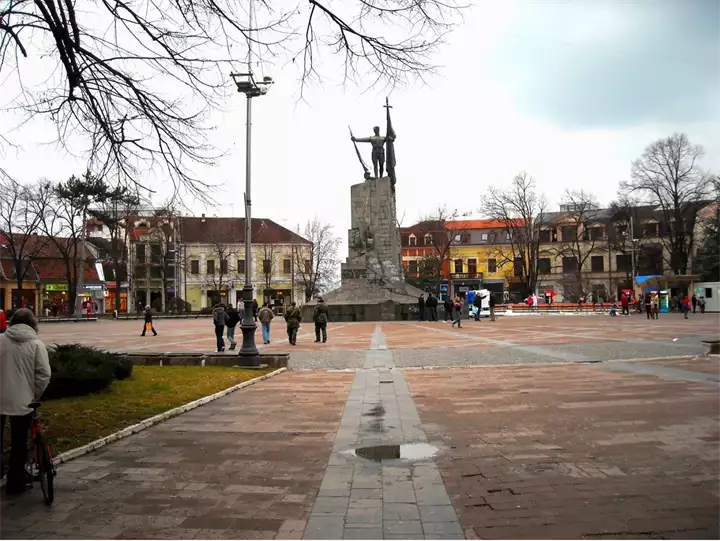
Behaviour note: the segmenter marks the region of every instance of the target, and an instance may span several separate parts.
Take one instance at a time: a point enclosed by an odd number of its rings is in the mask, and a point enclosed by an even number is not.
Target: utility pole
[[[635,280],[636,276],[635,253],[635,243],[636,241],[634,237],[634,222],[632,214],[630,217],[630,229],[631,251],[631,264],[632,282],[631,286],[633,291],[633,295],[635,295]]]

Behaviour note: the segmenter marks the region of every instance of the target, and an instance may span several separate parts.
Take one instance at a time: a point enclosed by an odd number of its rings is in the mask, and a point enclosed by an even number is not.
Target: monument
[[[395,169],[396,162],[394,146],[396,135],[392,125],[390,112],[391,106],[386,98],[386,136],[381,136],[379,126],[374,127],[374,135],[364,138],[355,138],[350,129],[351,140],[364,171],[364,181],[351,186],[351,227],[348,232],[348,258],[341,265],[341,287],[324,295],[323,299],[329,310],[331,321],[366,321],[412,319],[411,311],[423,291],[406,283],[403,276],[400,235],[397,219],[395,186],[396,182]],[[357,143],[371,143],[373,176],[363,160]],[[305,305],[303,320],[309,321],[316,301],[312,300]]]

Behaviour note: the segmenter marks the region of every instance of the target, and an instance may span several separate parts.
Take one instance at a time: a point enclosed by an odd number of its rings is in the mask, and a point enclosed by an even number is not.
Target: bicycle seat
[[[36,409],[40,407],[41,405],[41,403],[39,402],[34,402],[27,405],[32,409]]]

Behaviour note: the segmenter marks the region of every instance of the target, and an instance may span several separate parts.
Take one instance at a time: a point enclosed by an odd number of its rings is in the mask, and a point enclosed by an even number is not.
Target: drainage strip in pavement
[[[388,350],[382,329],[377,325],[362,370],[356,373],[335,440],[330,460],[304,533],[304,539],[464,539],[464,534],[439,472],[432,458],[437,449],[428,444],[403,372],[395,369],[392,351]]]
[[[642,363],[618,361],[608,362],[603,364],[603,368],[628,372],[653,375],[665,379],[687,381],[701,383],[709,383],[720,384],[720,377],[718,374],[698,372],[687,370],[646,363]]]

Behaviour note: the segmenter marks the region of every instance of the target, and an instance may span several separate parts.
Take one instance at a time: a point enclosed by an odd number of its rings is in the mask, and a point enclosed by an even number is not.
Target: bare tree
[[[89,209],[89,214],[102,223],[109,233],[109,241],[103,258],[106,262],[111,263],[115,281],[115,309],[119,314],[121,310],[121,298],[120,294],[122,282],[128,279],[128,267],[130,218],[137,214],[141,199],[138,195],[118,187],[108,192],[107,196],[93,208]],[[132,309],[128,305],[128,312]]]
[[[434,212],[422,218],[420,222],[414,227],[421,234],[417,244],[425,248],[425,256],[421,258],[419,270],[421,278],[433,285],[433,289],[438,296],[440,295],[440,286],[444,273],[447,273],[449,292],[452,287],[451,261],[456,254],[455,247],[468,242],[469,236],[468,229],[457,223],[461,218],[467,217],[468,213],[461,213],[456,209],[450,210],[445,206],[439,206]]]
[[[175,290],[174,297],[179,298],[177,278],[177,269],[180,265],[178,254],[178,222],[179,212],[175,203],[171,200],[157,208],[149,221],[148,239],[151,247],[151,256],[149,262],[158,272],[162,286],[162,297],[161,308],[166,313],[170,308],[170,304],[167,300],[169,283],[173,282]],[[152,253],[156,247],[156,255]],[[174,306],[179,306],[175,301]]]
[[[15,308],[21,306],[22,300],[23,285],[30,270],[35,262],[42,258],[44,251],[47,246],[48,238],[38,236],[49,198],[49,190],[46,185],[32,186],[25,186],[6,176],[0,171],[0,223],[0,255],[10,257],[17,285],[16,296],[12,301]]]
[[[327,287],[336,280],[338,269],[338,252],[341,241],[334,233],[332,225],[323,223],[317,216],[307,222],[301,234],[299,226],[297,233],[308,241],[294,246],[294,270],[298,281],[303,287],[305,300],[310,301],[319,291],[321,287]]]
[[[520,172],[513,180],[510,187],[506,189],[491,187],[482,211],[487,216],[502,223],[510,251],[502,248],[495,248],[494,254],[499,266],[512,265],[514,268],[519,265],[524,288],[524,295],[534,293],[541,274],[539,262],[541,251],[541,228],[545,224],[548,205],[545,195],[537,193],[535,180],[525,172]]]
[[[192,174],[192,165],[213,163],[216,156],[206,142],[208,111],[219,107],[228,95],[227,74],[233,70],[234,59],[247,57],[252,65],[282,55],[302,65],[302,85],[321,80],[318,59],[325,50],[342,57],[345,79],[391,86],[420,78],[436,69],[429,61],[460,8],[453,0],[350,0],[330,6],[329,2],[314,0],[287,3],[276,0],[245,1],[217,0],[140,0],[131,3],[118,0],[103,0],[78,9],[72,0],[12,0],[0,8],[0,74],[15,75],[22,92],[8,108],[24,110],[29,116],[45,116],[56,125],[58,141],[67,148],[70,136],[79,135],[86,140],[93,171],[102,178],[110,171],[120,171],[120,182],[139,188],[140,168],[160,164],[177,188],[182,186],[201,198],[207,197],[207,184]],[[58,74],[39,85],[24,85],[25,71],[33,68],[27,57],[42,57],[50,64],[45,71]]]
[[[656,205],[662,213],[663,219],[660,230],[660,237],[668,255],[667,263],[675,274],[685,274],[688,270],[692,257],[695,242],[694,233],[701,202],[709,196],[712,185],[712,176],[700,169],[698,162],[705,152],[701,146],[691,144],[686,134],[675,133],[671,136],[654,142],[647,146],[640,157],[632,163],[631,180],[620,184],[620,196],[635,196],[640,200],[648,204]]]
[[[555,250],[557,255],[562,258],[563,272],[566,282],[574,285],[578,296],[583,297],[590,291],[590,286],[587,267],[591,257],[601,251],[606,251],[606,244],[603,238],[602,227],[598,227],[600,218],[597,201],[594,195],[582,190],[566,190],[561,206],[566,210],[559,216],[557,224],[561,229],[561,237],[560,242]]]
[[[206,253],[206,265],[211,261],[213,262],[212,267],[206,268],[205,279],[205,289],[218,293],[213,298],[213,305],[220,302],[220,298],[221,292],[229,289],[232,283],[240,278],[239,274],[234,270],[230,270],[230,260],[237,257],[236,245],[219,242],[209,242],[209,248]]]
[[[270,289],[271,287],[273,274],[276,272],[278,264],[277,260],[279,255],[279,246],[275,243],[263,243],[261,246],[261,252],[263,259],[261,263],[261,269],[265,282],[265,289]]]

